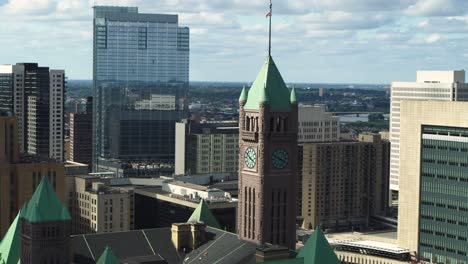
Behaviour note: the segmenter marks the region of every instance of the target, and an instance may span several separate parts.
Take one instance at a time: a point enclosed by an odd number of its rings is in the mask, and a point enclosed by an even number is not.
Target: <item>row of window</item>
[[[423,229],[419,230],[423,233],[427,234],[434,235],[442,237],[446,237],[451,239],[463,241],[468,241],[467,237],[454,235],[452,234],[436,231],[425,229]]]
[[[445,251],[453,254],[457,254],[463,256],[467,256],[467,252],[465,251],[458,251],[453,249],[440,246],[430,244],[426,243],[420,243],[420,246],[423,247],[429,248],[431,249],[435,249],[441,251]]]
[[[468,226],[468,223],[463,221],[457,221],[449,219],[447,219],[440,217],[436,217],[422,214],[421,217],[421,218],[426,220],[435,221],[443,223],[447,223],[455,225],[464,226]]]

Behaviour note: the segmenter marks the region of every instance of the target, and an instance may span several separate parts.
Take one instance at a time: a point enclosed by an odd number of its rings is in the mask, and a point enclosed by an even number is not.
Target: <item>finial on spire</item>
[[[295,86],[293,86],[290,94],[290,100],[291,104],[293,104],[297,103],[297,98],[296,93]]]
[[[245,103],[247,101],[248,95],[245,85],[244,84],[239,100],[239,102],[243,102]]]

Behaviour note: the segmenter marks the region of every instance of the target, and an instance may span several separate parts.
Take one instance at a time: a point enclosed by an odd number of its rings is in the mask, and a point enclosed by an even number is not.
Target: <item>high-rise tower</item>
[[[297,161],[297,133],[298,111],[296,96],[294,88],[290,93],[279,72],[270,54],[249,91],[243,90],[239,100],[240,104],[239,135],[240,146],[239,165],[239,195],[238,218],[238,234],[240,238],[260,244],[269,243],[287,246],[293,248],[295,243],[296,193]]]
[[[188,116],[187,96],[189,79],[189,27],[179,27],[177,15],[139,13],[136,7],[95,6],[94,10],[93,87],[93,128],[94,164],[96,169],[101,159],[117,159],[125,161],[173,161],[175,153],[175,123]]]
[[[61,161],[64,159],[63,143],[64,139],[64,100],[66,81],[64,70],[52,70],[47,67],[39,67],[37,63],[19,63],[15,65],[0,65],[0,112],[12,114],[16,116],[18,120],[18,134],[20,151],[30,154],[48,157]]]

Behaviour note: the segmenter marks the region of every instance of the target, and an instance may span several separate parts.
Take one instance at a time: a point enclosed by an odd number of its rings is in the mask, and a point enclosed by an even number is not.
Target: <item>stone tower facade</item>
[[[70,237],[71,233],[71,221],[61,221],[38,223],[31,223],[25,219],[21,219],[21,263],[30,264],[36,263],[65,264],[69,264],[71,255],[70,251],[71,245]]]
[[[52,264],[67,264],[71,263],[71,242],[70,238],[71,232],[71,218],[67,209],[62,205],[48,179],[48,177],[43,177],[39,185],[31,198],[24,206],[20,213],[21,229],[20,235],[21,239],[21,248],[20,259],[22,264],[33,264],[37,263]]]
[[[267,60],[254,83],[248,92],[244,89],[240,97],[239,138],[240,149],[239,162],[239,187],[238,224],[237,230],[239,238],[259,244],[269,243],[294,248],[295,238],[297,168],[297,135],[298,107],[294,88],[290,93],[272,59],[269,55]]]

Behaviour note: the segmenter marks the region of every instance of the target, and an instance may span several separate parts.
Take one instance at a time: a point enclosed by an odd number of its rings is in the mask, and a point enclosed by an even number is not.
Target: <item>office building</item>
[[[385,216],[388,205],[388,197],[389,161],[390,145],[388,141],[382,141],[378,134],[360,134],[358,142],[309,143],[300,145],[302,177],[300,196],[300,215],[303,220],[302,228],[313,228],[320,225],[322,228],[340,230],[366,228],[370,226],[371,217],[376,215]]]
[[[92,144],[93,146],[92,137],[92,111],[88,112],[82,113],[70,113],[70,143],[69,156],[70,160],[75,162],[87,164],[91,169],[92,159]]]
[[[126,161],[139,161],[174,162],[175,148],[175,123],[188,116],[188,102],[187,97],[189,78],[189,28],[178,26],[178,15],[150,14],[139,13],[137,7],[94,6],[93,91],[93,123],[94,166],[96,170],[102,160],[110,159]]]
[[[239,201],[237,217],[237,233],[241,239],[261,245],[268,243],[287,247],[291,249],[295,248],[296,213],[297,157],[297,141],[298,105],[295,90],[289,91],[272,58],[269,54],[262,68],[248,92],[244,87],[239,99],[239,191]]]
[[[209,226],[225,230],[232,232],[235,231],[237,200],[232,198],[228,192],[208,186],[206,186],[175,180],[164,180],[159,187],[153,186],[135,188],[135,229],[143,229],[161,227],[169,227],[172,223],[185,222],[190,219],[204,222]]]
[[[0,116],[0,137],[7,140],[0,140],[0,237],[4,234],[25,202],[27,202],[39,184],[42,178],[47,177],[50,181],[54,189],[56,190],[61,201],[65,202],[65,176],[64,165],[53,160],[38,156],[26,155],[21,155],[19,152],[17,117],[10,117]]]
[[[335,116],[331,113],[326,111],[326,105],[300,105],[298,115],[299,119],[298,128],[298,143],[325,142],[334,142],[340,140],[340,121],[339,117]]]
[[[393,82],[391,88],[391,102],[390,131],[391,151],[390,174],[390,188],[392,192],[392,199],[395,206],[397,203],[399,186],[400,164],[400,137],[401,133],[400,122],[401,118],[400,113],[401,102],[405,100],[423,100],[446,101],[468,101],[468,84],[465,83],[465,71],[417,71],[417,82]]]
[[[238,149],[239,131],[237,122],[213,122],[201,123],[187,120],[176,124],[176,148],[175,175],[194,174],[227,173],[237,174],[238,168]]]
[[[72,219],[72,234],[100,233],[107,232],[127,231],[133,229],[134,225],[134,206],[133,191],[127,189],[111,186],[102,181],[99,176],[86,176],[80,176],[68,177],[68,181],[72,181],[70,185],[70,193],[69,208]]]
[[[142,161],[138,162],[116,160],[112,159],[100,159],[97,168],[99,172],[106,173],[115,177],[120,178],[153,178],[163,176],[174,175],[174,166],[173,164],[153,162],[150,161],[146,162]]]
[[[63,70],[51,70],[47,67],[39,67],[37,63],[19,63],[15,65],[0,65],[0,111],[11,113],[18,117],[19,144],[21,152],[53,159],[60,161],[64,160],[64,112],[65,74]]]
[[[401,105],[401,119],[400,180],[398,222],[398,236],[399,244],[417,253],[421,260],[433,263],[467,263],[468,257],[468,159],[468,120],[466,116],[468,109],[468,102],[403,101]]]

